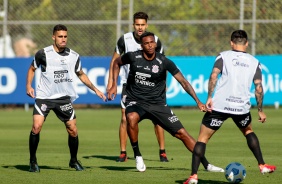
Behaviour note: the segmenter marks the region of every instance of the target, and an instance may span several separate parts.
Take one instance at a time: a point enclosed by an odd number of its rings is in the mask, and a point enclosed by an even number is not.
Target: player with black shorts
[[[206,104],[208,112],[206,112],[203,118],[198,140],[193,151],[192,162],[192,169],[190,177],[183,184],[198,184],[198,177],[197,173],[201,158],[205,156],[206,145],[212,136],[223,124],[226,119],[231,118],[236,125],[245,137],[249,148],[257,160],[259,169],[262,174],[275,172],[276,166],[265,164],[258,139],[252,128],[252,119],[250,111],[251,105],[250,99],[251,95],[250,89],[253,82],[255,86],[255,95],[258,109],[259,121],[263,123],[266,121],[266,116],[262,109],[264,92],[263,92],[261,66],[258,60],[254,57],[246,52],[248,45],[248,38],[247,33],[243,30],[236,30],[231,35],[230,45],[233,50],[223,51],[217,57],[209,79],[208,92],[208,98]]]
[[[173,112],[166,103],[166,81],[167,71],[181,84],[183,88],[196,102],[201,111],[205,111],[205,106],[199,100],[194,90],[188,81],[185,79],[180,71],[174,63],[163,55],[155,51],[156,45],[154,34],[149,32],[145,32],[140,36],[142,50],[134,52],[129,52],[118,58],[114,61],[113,70],[113,86],[108,92],[108,99],[112,100],[116,96],[117,90],[117,82],[120,66],[127,64],[131,65],[127,81],[126,90],[127,95],[125,99],[126,109],[126,116],[128,123],[128,133],[136,161],[136,167],[138,171],[142,172],[146,170],[146,168],[138,144],[138,123],[144,119],[149,119],[158,124],[172,135],[181,140],[189,151],[192,152],[196,142],[192,136],[188,134],[176,115]],[[204,166],[208,171],[223,172],[223,169],[212,165],[204,157],[201,161]]]
[[[101,99],[106,100],[106,96],[95,87],[84,72],[83,72],[80,59],[79,54],[69,48],[66,47],[67,43],[67,27],[58,23],[53,29],[53,34],[52,38],[55,43],[38,51],[35,56],[28,71],[26,89],[27,95],[35,99],[33,114],[33,123],[29,138],[30,164],[29,172],[40,172],[40,171],[37,161],[36,153],[39,142],[39,135],[43,125],[50,111],[53,110],[57,117],[65,124],[68,135],[68,144],[71,158],[70,159],[69,166],[79,171],[85,170],[81,164],[77,159],[78,145],[79,144],[76,123],[76,115],[72,103],[78,96],[75,90],[74,79],[75,81],[77,76],[87,87],[95,92]],[[31,85],[35,74],[35,69],[39,69],[41,73],[39,82],[36,88],[36,97],[34,90]]]
[[[112,67],[114,60],[125,53],[132,52],[143,49],[141,47],[140,37],[146,30],[148,26],[147,21],[149,16],[144,12],[136,12],[133,16],[133,25],[134,31],[126,33],[119,38],[116,45],[115,51],[112,58],[110,65],[108,82],[107,87],[107,91],[112,85]],[[123,102],[126,97],[126,93],[125,89],[129,71],[129,64],[121,66],[120,74],[120,84],[122,85],[121,104],[121,119],[119,129],[120,153],[120,155],[116,162],[123,162],[127,161],[127,154],[126,150],[127,138],[128,137],[127,132],[127,124],[125,114],[125,105]],[[159,125],[155,124],[154,128],[157,140],[159,144],[159,157],[161,162],[169,162],[166,154],[165,146],[165,142],[164,131]],[[159,38],[155,35],[155,39],[157,44],[156,48],[156,52],[165,53],[161,42]]]

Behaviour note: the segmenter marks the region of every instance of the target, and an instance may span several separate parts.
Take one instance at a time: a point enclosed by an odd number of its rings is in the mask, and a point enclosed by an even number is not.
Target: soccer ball
[[[229,182],[230,183],[239,183],[243,181],[245,179],[246,175],[246,171],[245,167],[241,164],[237,162],[233,162],[231,163],[226,166],[225,173],[225,177]]]

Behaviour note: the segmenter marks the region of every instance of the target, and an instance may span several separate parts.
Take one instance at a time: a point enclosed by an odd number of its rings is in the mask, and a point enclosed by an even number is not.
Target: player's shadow
[[[114,156],[100,155],[92,155],[88,156],[84,156],[81,158],[88,159],[95,158],[102,159],[106,160],[115,161],[118,159],[118,156]],[[157,161],[155,160],[149,159],[143,158],[144,161]],[[136,160],[132,157],[128,157],[128,160]]]
[[[231,183],[220,181],[210,180],[206,180],[198,179],[198,183],[205,184],[229,184]],[[175,183],[184,184],[182,183],[186,180],[176,180]]]
[[[28,172],[30,167],[28,166],[30,165],[5,165],[3,166],[1,167],[3,168],[8,169],[12,169],[16,168],[15,169]],[[46,169],[50,170],[48,169],[53,170],[64,170],[73,171],[71,170],[75,171],[75,169],[71,169],[66,166],[67,167],[56,167],[52,166],[40,165],[40,167],[39,165],[40,169],[44,169],[48,170]]]
[[[116,161],[118,157],[117,156],[113,156],[101,155],[91,155],[89,156],[83,156],[82,158],[86,159],[90,159],[95,158],[107,160],[114,161]],[[132,159],[130,158],[129,158],[127,159]]]

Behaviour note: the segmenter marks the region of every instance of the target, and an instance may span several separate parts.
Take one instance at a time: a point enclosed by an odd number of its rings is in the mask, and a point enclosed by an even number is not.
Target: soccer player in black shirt
[[[149,32],[145,32],[140,37],[142,49],[144,49],[134,52],[129,52],[118,58],[114,61],[113,68],[113,85],[108,91],[108,99],[112,101],[115,97],[117,92],[117,80],[121,65],[130,64],[130,69],[127,81],[126,90],[127,95],[124,102],[126,106],[126,116],[128,124],[127,130],[134,153],[134,156],[136,160],[136,167],[138,171],[142,172],[146,170],[146,168],[138,144],[138,123],[144,119],[149,119],[158,124],[173,136],[181,140],[189,151],[192,152],[194,148],[196,141],[185,129],[178,118],[166,104],[166,81],[167,71],[171,73],[174,78],[178,81],[186,92],[196,101],[198,108],[202,111],[206,111],[205,105],[201,103],[189,82],[185,79],[180,71],[173,62],[161,54],[155,51],[156,45],[154,34]],[[211,166],[204,156],[201,161],[204,166],[208,171],[223,172],[223,169],[212,165]]]

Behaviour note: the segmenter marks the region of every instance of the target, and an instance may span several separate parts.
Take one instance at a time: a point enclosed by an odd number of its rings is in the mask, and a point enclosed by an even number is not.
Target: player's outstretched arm
[[[35,73],[36,68],[35,67],[31,65],[29,69],[27,74],[26,85],[26,91],[27,95],[33,98],[35,98],[34,88],[32,88],[32,83]]]
[[[80,70],[80,71],[76,73],[78,77],[82,82],[83,83],[89,88],[95,92],[97,96],[98,96],[105,101],[107,100],[106,96],[99,90],[97,90],[99,89],[95,87],[89,79],[87,75],[82,71],[84,70]]]
[[[198,108],[202,111],[206,111],[205,105],[201,102],[200,101],[197,96],[193,88],[189,82],[185,79],[181,72],[178,72],[178,73],[174,75],[174,77],[181,85],[184,90],[194,99],[197,104]]]

